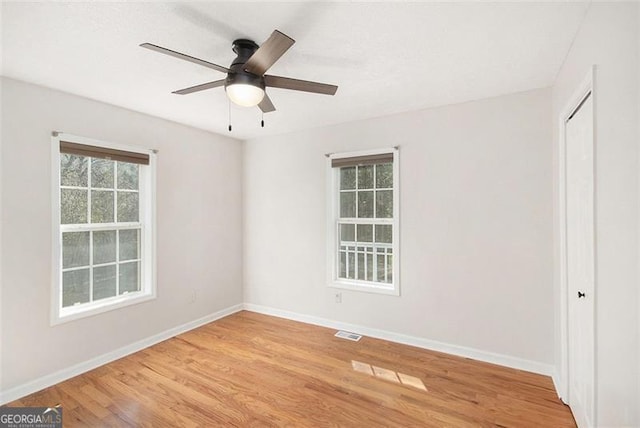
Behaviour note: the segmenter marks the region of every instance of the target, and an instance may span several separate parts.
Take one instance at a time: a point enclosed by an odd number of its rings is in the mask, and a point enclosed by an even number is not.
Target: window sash
[[[118,187],[118,162],[126,162],[113,159],[108,159],[114,161],[113,178],[114,180],[113,187],[102,188],[93,186],[93,165],[91,161],[92,156],[74,153],[74,155],[82,156],[87,158],[87,186],[80,186],[62,185],[61,175],[60,160],[61,155],[70,153],[64,153],[60,150],[57,157],[58,165],[58,209],[60,216],[60,222],[59,227],[62,228],[71,226],[86,225],[124,224],[125,222],[118,222],[118,199],[120,193],[125,193],[138,194],[138,222],[127,222],[140,224],[144,214],[144,204],[141,198],[145,195],[145,191],[144,187],[146,170],[138,168],[138,189],[122,189]],[[79,190],[87,192],[86,223],[62,223],[62,190]],[[93,223],[91,218],[92,210],[92,199],[93,191],[113,193],[113,222],[105,223]],[[84,146],[79,143],[78,146]]]
[[[122,224],[118,224],[111,227],[102,227],[96,228],[92,227],[74,228],[70,228],[67,230],[60,230],[60,242],[63,242],[63,234],[73,232],[90,232],[89,249],[89,265],[77,266],[69,268],[63,268],[63,257],[60,257],[60,261],[59,266],[61,274],[61,280],[59,290],[59,299],[61,312],[67,311],[72,308],[76,309],[80,307],[90,306],[97,303],[102,304],[111,300],[116,300],[120,299],[124,296],[144,292],[144,276],[143,265],[145,258],[145,253],[143,241],[144,235],[144,228],[142,224],[130,224],[128,227]],[[94,244],[92,232],[97,231],[112,231],[127,230],[138,230],[138,240],[139,252],[138,257],[134,259],[120,260],[120,240],[118,234],[115,241],[115,250],[116,258],[114,262],[98,263],[94,263]],[[89,269],[89,300],[86,302],[64,306],[64,273],[81,270]],[[94,269],[106,266],[116,266],[116,295],[96,300],[94,298]],[[120,265],[128,263],[138,263],[138,282],[139,290],[131,291],[120,293]],[[63,250],[61,247],[61,255]]]
[[[393,242],[376,242],[376,225],[388,225],[393,226],[393,219],[386,219],[387,221],[381,222],[370,219],[374,221],[361,222],[356,219],[338,219],[336,230],[336,246],[335,250],[336,260],[336,278],[342,280],[363,282],[365,284],[369,284],[373,283],[379,286],[388,286],[394,282],[388,278],[393,278],[393,272],[389,275],[390,258],[393,254],[394,246]],[[363,241],[358,239],[357,230],[355,231],[354,240],[343,240],[341,233],[341,226],[346,224],[361,225],[371,225],[373,228],[371,236],[371,241]],[[383,280],[379,278],[377,266],[378,260],[378,255],[384,257]],[[359,255],[364,255],[364,278],[359,277]],[[354,272],[353,277],[349,275],[350,266],[349,255],[354,254]],[[368,273],[368,255],[372,256],[372,273],[370,279]],[[345,256],[345,275],[342,275],[342,260],[341,260],[343,253]]]
[[[60,224],[60,232],[72,232],[95,231],[106,231],[113,230],[128,229],[143,228],[143,222],[121,222],[117,223],[89,223],[67,224]]]
[[[378,217],[378,198],[382,196],[382,193],[386,193],[391,192],[392,195],[391,200],[392,207],[394,202],[393,193],[395,192],[393,182],[391,187],[378,187],[378,166],[392,164],[394,163],[386,158],[380,163],[373,163],[366,166],[373,166],[371,187],[361,187],[360,178],[360,167],[364,165],[347,165],[336,168],[338,179],[337,187],[338,197],[337,204],[338,212],[337,216],[341,219],[349,218],[366,219],[393,219],[393,215],[390,217]],[[355,187],[347,189],[342,189],[342,168],[355,168]],[[353,194],[354,213],[354,217],[342,217],[342,195],[348,195]],[[361,200],[359,195],[371,192],[371,217],[360,217]],[[366,156],[358,156],[354,158],[363,158]],[[370,157],[378,156],[377,154]]]

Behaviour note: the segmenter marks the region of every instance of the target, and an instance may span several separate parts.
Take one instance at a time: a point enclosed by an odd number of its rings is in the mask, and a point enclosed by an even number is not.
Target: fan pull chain
[[[264,128],[264,112],[262,112],[261,115],[261,127]]]
[[[231,116],[231,102],[232,101],[228,100],[228,117],[229,121],[228,130],[230,132],[232,131]]]

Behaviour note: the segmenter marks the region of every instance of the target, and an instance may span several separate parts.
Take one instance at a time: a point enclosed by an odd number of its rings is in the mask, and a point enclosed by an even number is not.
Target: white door
[[[593,109],[592,98],[589,94],[566,124],[566,193],[567,221],[566,225],[567,239],[568,325],[569,403],[579,428],[594,426],[594,310],[595,271],[594,266],[594,156],[593,133]]]

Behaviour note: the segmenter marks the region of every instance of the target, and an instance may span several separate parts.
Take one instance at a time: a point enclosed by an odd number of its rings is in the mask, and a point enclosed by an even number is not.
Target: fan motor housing
[[[246,39],[238,39],[233,42],[233,50],[237,55],[229,68],[230,70],[225,81],[225,88],[230,85],[235,84],[247,84],[265,89],[264,78],[260,76],[250,73],[244,70],[244,65],[247,61],[259,47],[254,41]]]
[[[244,65],[247,61],[259,47],[254,41],[246,39],[238,39],[233,42],[232,47],[233,52],[234,52],[238,55],[233,61],[230,68],[233,70],[234,66]]]

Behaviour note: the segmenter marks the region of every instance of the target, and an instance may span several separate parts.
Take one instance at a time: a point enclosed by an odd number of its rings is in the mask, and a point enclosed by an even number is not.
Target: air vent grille
[[[359,341],[362,337],[361,335],[354,333],[340,330],[335,334],[335,338],[336,337],[353,341]]]

